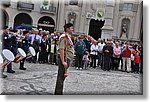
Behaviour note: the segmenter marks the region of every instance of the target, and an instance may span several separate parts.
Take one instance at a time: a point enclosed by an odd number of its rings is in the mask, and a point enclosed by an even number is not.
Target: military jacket
[[[59,49],[63,48],[65,51],[65,57],[70,60],[72,60],[74,55],[74,49],[73,44],[69,35],[65,34],[62,34],[59,39],[58,50],[59,53]]]
[[[29,39],[25,38],[26,39],[23,39],[21,43],[21,48],[25,51],[26,55],[28,53],[30,44]]]
[[[11,50],[12,44],[12,35],[9,33],[3,33],[3,38],[2,36],[3,40],[2,38],[3,44],[3,49],[7,49]]]

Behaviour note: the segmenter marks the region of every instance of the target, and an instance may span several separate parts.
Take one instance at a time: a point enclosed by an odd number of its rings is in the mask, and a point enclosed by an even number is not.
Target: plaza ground
[[[141,95],[143,94],[142,85],[142,75],[140,74],[129,73],[118,71],[104,71],[97,67],[96,69],[90,68],[87,70],[77,70],[73,67],[72,66],[69,70],[69,75],[66,79],[64,83],[64,94],[67,95],[69,94],[74,95],[119,95]],[[19,70],[19,64],[17,64],[13,63],[13,67],[16,72],[17,73],[12,74],[4,73],[8,75],[8,78],[4,79],[3,78],[3,83],[2,88],[3,86],[3,93],[1,94],[5,94],[10,95],[8,94],[18,95],[22,94],[23,95],[53,95],[54,93],[57,75],[57,73],[58,67],[54,65],[44,64],[39,64],[25,63],[25,67],[28,69],[24,71],[23,70]]]

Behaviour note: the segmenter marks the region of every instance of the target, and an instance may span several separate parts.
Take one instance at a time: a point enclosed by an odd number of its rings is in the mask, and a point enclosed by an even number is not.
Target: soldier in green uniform
[[[73,60],[74,52],[73,44],[71,39],[70,36],[71,32],[72,34],[73,28],[73,24],[69,23],[68,23],[64,25],[64,32],[65,30],[64,34],[61,35],[59,39],[58,48],[58,72],[56,84],[55,91],[55,95],[62,95],[63,93],[63,86],[65,78],[68,76],[67,70],[70,64],[71,60]]]

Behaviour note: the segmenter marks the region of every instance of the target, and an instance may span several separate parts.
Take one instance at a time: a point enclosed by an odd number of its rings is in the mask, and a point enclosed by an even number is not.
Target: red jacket
[[[133,48],[132,53],[132,54],[136,54],[136,52]]]
[[[138,55],[139,56],[135,56],[134,59],[134,63],[139,64],[140,64],[140,56]]]
[[[131,56],[131,50],[130,52],[129,48],[128,48],[124,50],[123,53],[123,57],[125,57],[130,58]]]

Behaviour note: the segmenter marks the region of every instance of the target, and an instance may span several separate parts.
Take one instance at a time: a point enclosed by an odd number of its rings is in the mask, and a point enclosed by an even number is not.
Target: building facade
[[[45,28],[43,29],[48,30],[52,32],[53,32],[56,24],[56,10],[57,4],[46,0],[41,0],[41,2],[37,2],[34,0],[7,0],[7,2],[3,2],[2,5],[1,10],[2,8],[2,13],[3,23],[4,25],[8,25],[10,27],[15,28],[15,27],[20,25],[24,23],[25,24],[30,24],[39,28]]]
[[[51,32],[55,31],[55,30],[59,32],[63,32],[63,28],[64,24],[69,22],[74,24],[74,33],[77,34],[88,34],[92,36],[96,39],[100,38],[104,39],[111,38],[116,39],[137,41],[142,40],[143,32],[142,34],[143,12],[143,5],[141,0],[129,0],[131,1],[123,0],[41,0],[37,2],[36,0],[7,0],[8,1],[4,0],[6,2],[3,2],[1,8],[2,12],[3,24],[14,28],[22,23],[29,24],[36,26],[45,30],[49,30]]]

